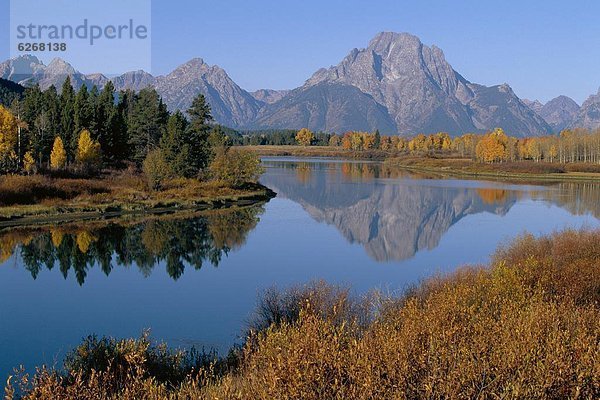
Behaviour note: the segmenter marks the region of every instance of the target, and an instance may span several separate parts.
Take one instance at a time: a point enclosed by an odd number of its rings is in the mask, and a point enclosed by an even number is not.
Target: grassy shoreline
[[[330,157],[352,159],[377,160],[382,161],[391,156],[395,153],[382,150],[363,150],[361,151],[347,150],[340,147],[322,146],[307,146],[285,145],[249,145],[247,146],[236,146],[239,148],[251,151],[261,156],[284,156],[307,157]]]
[[[243,348],[234,348],[226,358],[213,353],[174,350],[153,343],[145,334],[139,339],[88,338],[66,358],[64,372],[42,368],[33,377],[21,374],[8,380],[6,399],[14,399],[19,392],[23,399],[126,399],[149,398],[159,399],[192,398],[204,399],[293,398],[313,399],[332,398],[375,399],[406,398],[596,398],[600,395],[599,362],[600,274],[598,268],[600,230],[568,230],[540,237],[524,235],[496,251],[488,265],[464,267],[444,276],[431,277],[398,296],[376,293],[355,297],[348,289],[319,282],[281,292],[273,289],[264,293],[248,326],[247,340]]]
[[[600,172],[592,172],[578,171],[576,166],[566,167],[562,165],[544,164],[529,162],[494,164],[484,164],[465,159],[414,157],[399,157],[386,160],[384,164],[389,167],[393,167],[420,172],[436,173],[440,175],[480,178],[493,178],[515,180],[560,181],[600,181]]]
[[[266,201],[274,197],[275,193],[260,184],[247,184],[238,188],[233,188],[214,182],[201,182],[190,179],[178,179],[168,182],[162,191],[148,191],[143,181],[139,176],[122,173],[113,175],[109,174],[99,179],[80,179],[16,176],[0,178],[0,224],[0,228],[23,225],[30,225],[102,218],[112,218],[125,215],[159,214],[177,211],[187,211],[217,209],[235,206],[243,206]]]
[[[306,147],[290,145],[252,145],[254,146],[240,146],[261,156],[284,156],[316,158],[328,157],[352,160],[383,161],[385,166],[420,172],[435,173],[450,176],[481,178],[492,178],[516,180],[561,181],[569,180],[592,181],[600,181],[600,166],[593,164],[574,164],[536,163],[531,161],[490,164],[481,163],[464,158],[439,157],[441,158],[412,156],[408,155],[399,156],[397,152],[378,150],[367,150],[360,151],[346,150],[339,147],[321,146],[310,146]]]

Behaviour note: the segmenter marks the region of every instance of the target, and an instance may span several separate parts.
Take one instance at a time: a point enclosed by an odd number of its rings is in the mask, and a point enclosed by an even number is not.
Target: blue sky
[[[560,94],[568,95],[580,103],[600,87],[600,2],[594,1],[432,1],[409,1],[307,0],[300,2],[265,0],[194,1],[190,0],[153,0],[152,5],[152,73],[163,74],[193,57],[203,57],[206,62],[222,66],[238,84],[248,90],[263,88],[285,89],[301,85],[316,69],[338,63],[353,47],[365,47],[373,36],[380,31],[409,32],[418,36],[427,45],[435,44],[444,50],[447,59],[456,70],[471,81],[487,85],[509,83],[520,97],[535,98],[546,101]],[[9,58],[9,0],[0,0],[0,59]],[[68,60],[84,72],[97,72],[86,70],[72,60]],[[98,60],[109,58],[104,54],[98,54]]]

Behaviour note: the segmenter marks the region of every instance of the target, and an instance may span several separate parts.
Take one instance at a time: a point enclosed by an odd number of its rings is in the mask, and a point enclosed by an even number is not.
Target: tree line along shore
[[[382,136],[377,132],[347,132],[342,135],[320,133],[316,134],[305,128],[297,131],[280,131],[276,137],[270,131],[268,139],[266,134],[248,134],[243,141],[237,140],[238,146],[265,156],[335,157],[386,161],[386,166],[470,176],[493,176],[511,178],[581,179],[590,180],[600,179],[600,131],[591,132],[583,129],[565,130],[558,135],[527,138],[519,138],[508,136],[499,128],[484,134],[474,134],[470,133],[455,137],[443,132],[428,135],[422,134],[407,138],[398,136]]]
[[[110,82],[99,92],[95,87],[90,91],[84,86],[76,93],[67,77],[59,94],[53,86],[42,92],[38,86],[27,88],[21,96],[14,98],[9,107],[0,106],[0,213],[3,218],[70,212],[149,209],[164,206],[174,207],[208,203],[217,200],[273,196],[271,192],[256,183],[262,171],[259,158],[251,152],[231,148],[231,142],[220,126],[213,124],[210,107],[202,95],[197,96],[188,110],[169,112],[156,91],[150,88],[138,92],[126,91],[116,92]]]
[[[499,128],[485,134],[466,134],[454,137],[442,132],[404,137],[354,131],[340,135],[321,132],[313,133],[309,129],[291,130],[237,131],[214,123],[209,106],[202,95],[198,96],[188,110],[169,112],[156,91],[150,87],[137,92],[127,90],[117,93],[110,82],[102,89],[82,87],[76,92],[67,77],[59,93],[53,86],[43,91],[36,85],[10,97],[10,106],[0,106],[0,217],[7,219],[28,215],[43,215],[87,210],[97,212],[115,208],[122,210],[184,205],[213,199],[238,198],[248,194],[252,197],[265,188],[244,185],[256,182],[261,170],[257,155],[321,156],[385,160],[388,166],[471,176],[494,176],[511,178],[600,179],[600,133],[577,129],[546,137],[518,138],[508,136]]]

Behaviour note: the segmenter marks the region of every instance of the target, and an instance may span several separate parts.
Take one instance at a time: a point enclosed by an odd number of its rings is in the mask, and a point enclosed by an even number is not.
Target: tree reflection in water
[[[4,262],[14,255],[18,256],[34,280],[43,269],[51,270],[57,267],[66,279],[71,271],[80,285],[84,283],[89,269],[97,266],[108,276],[115,267],[136,265],[144,276],[149,276],[157,264],[164,263],[168,274],[175,280],[181,277],[187,266],[198,270],[207,262],[216,267],[227,253],[243,245],[249,232],[255,227],[264,209],[261,205],[233,210],[221,210],[184,217],[173,215],[151,218],[141,221],[99,221],[46,228],[26,229],[11,229],[0,232],[0,262]]]

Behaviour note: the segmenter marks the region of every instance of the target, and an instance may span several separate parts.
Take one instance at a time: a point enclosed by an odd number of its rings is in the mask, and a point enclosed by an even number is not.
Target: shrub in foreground
[[[130,369],[117,380],[104,360],[95,370],[72,366],[67,377],[42,369],[30,382],[26,381],[24,398],[126,398],[285,399],[366,399],[475,398],[490,399],[539,398],[556,399],[573,398],[594,399],[600,396],[600,229],[562,232],[539,238],[527,235],[498,250],[487,268],[463,268],[449,276],[430,279],[398,298],[371,296],[353,300],[347,291],[319,284],[281,294],[268,294],[263,297],[254,326],[257,331],[238,356],[239,364],[235,370],[217,370],[203,365],[198,372],[169,383],[159,376],[153,376],[148,368],[142,370]],[[109,365],[119,364],[111,355]],[[9,398],[14,389],[8,385]]]
[[[165,157],[164,152],[160,149],[154,149],[149,152],[143,162],[143,170],[147,180],[149,188],[152,190],[156,190],[160,189],[164,181],[174,176],[172,169]]]
[[[250,151],[234,149],[226,149],[228,150],[219,152],[209,166],[210,171],[213,178],[226,184],[233,187],[238,187],[245,183],[255,183],[263,172],[263,169],[260,164],[260,160],[258,156]]]

